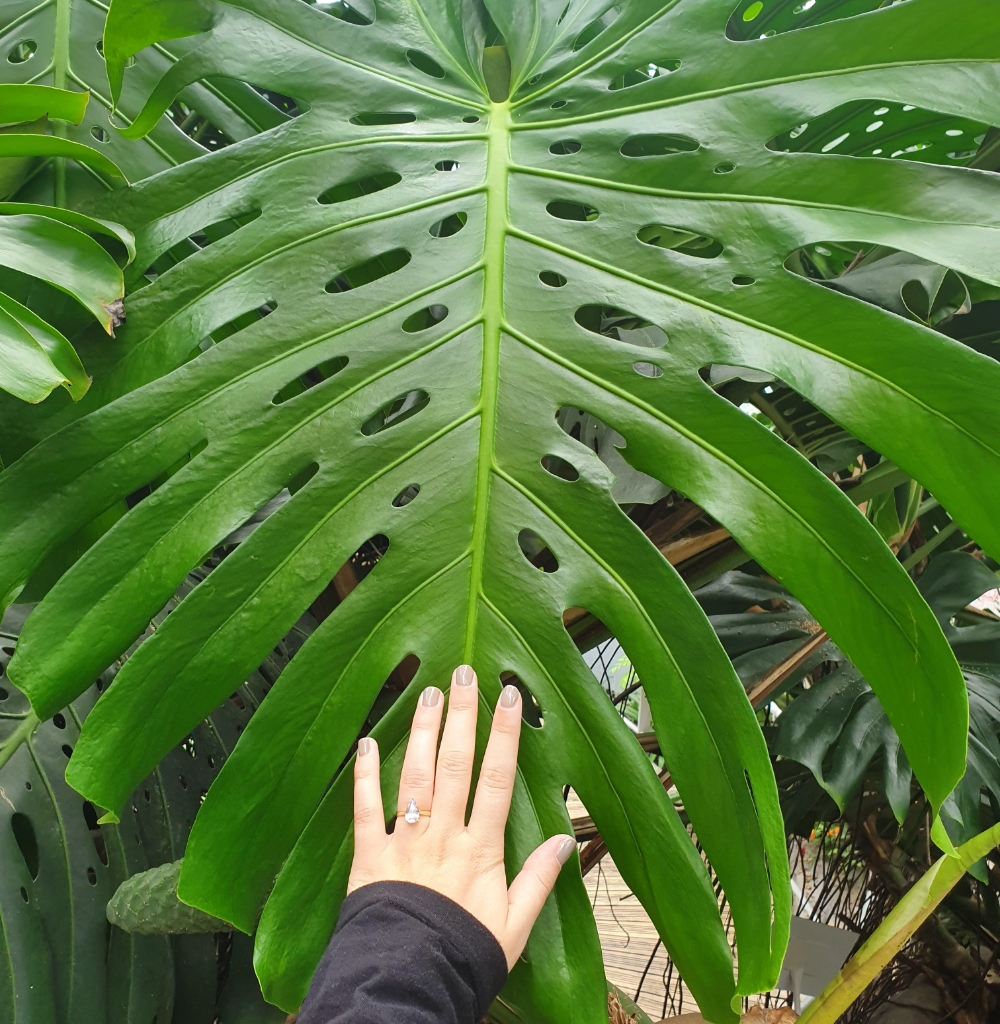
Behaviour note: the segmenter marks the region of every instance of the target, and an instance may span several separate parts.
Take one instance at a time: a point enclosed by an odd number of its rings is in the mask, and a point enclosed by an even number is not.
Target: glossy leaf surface
[[[708,388],[699,371],[712,364],[754,368],[785,381],[846,429],[920,479],[983,545],[1000,552],[990,501],[1000,470],[992,408],[1000,372],[991,361],[916,324],[785,271],[790,252],[834,237],[890,246],[1000,284],[998,182],[962,168],[769,150],[765,144],[792,124],[874,93],[984,120],[1000,38],[980,0],[919,1],[758,41],[727,38],[731,6],[718,0],[633,0],[611,11],[596,3],[379,3],[369,24],[335,20],[295,0],[157,4],[115,0],[104,45],[113,84],[128,57],[159,37],[192,40],[127,133],[141,135],[189,82],[223,75],[290,95],[308,112],[285,125],[115,195],[114,213],[137,228],[138,270],[224,219],[238,225],[142,286],[102,385],[104,406],[34,448],[0,477],[0,509],[7,518],[0,592],[13,595],[51,546],[191,452],[195,457],[137,506],[63,576],[31,617],[13,667],[39,709],[57,705],[131,642],[203,555],[311,466],[314,475],[205,580],[133,656],[91,718],[70,767],[72,782],[101,805],[118,811],[133,784],[245,676],[369,537],[388,537],[388,554],[305,644],[265,702],[207,797],[191,837],[178,892],[185,899],[250,931],[263,908],[255,961],[267,994],[289,1010],[297,1006],[334,923],[350,857],[350,750],[387,675],[409,653],[421,660],[412,684],[377,726],[390,794],[416,693],[469,659],[483,680],[484,723],[505,671],[515,671],[541,707],[543,727],[525,731],[508,845],[511,872],[542,837],[568,828],[560,787],[579,792],[709,1020],[733,1020],[731,960],[707,875],[660,784],[561,626],[566,607],[585,607],[610,627],[644,680],[665,759],[735,915],[741,992],[770,988],[780,967],[789,911],[783,831],[765,745],[736,673],[683,582],[613,501],[609,469],[558,425],[560,409],[582,409],[619,433],[630,466],[690,496],[810,609],[877,692],[927,793],[940,805],[964,771],[968,707],[959,669],[936,620],[872,525],[802,456]],[[541,1019],[598,1022],[605,1011],[597,936],[579,875],[566,870],[504,998]],[[512,85],[482,74],[488,11],[507,42]],[[544,574],[521,553],[522,530],[542,538],[559,566]],[[666,345],[637,341],[636,319],[666,332]],[[652,61],[667,71],[634,84],[629,72]],[[444,78],[405,58],[408,50],[428,55]],[[576,480],[546,470],[552,455],[574,469]]]

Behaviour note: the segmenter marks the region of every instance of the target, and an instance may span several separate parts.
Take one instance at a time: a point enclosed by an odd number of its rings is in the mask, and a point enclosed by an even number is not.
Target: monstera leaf
[[[776,377],[922,483],[984,545],[1000,553],[991,503],[1000,473],[993,409],[1000,367],[918,324],[789,272],[783,263],[798,248],[836,238],[899,249],[993,284],[1000,282],[1000,181],[965,168],[768,148],[769,139],[843,104],[892,100],[986,121],[1000,40],[986,0],[919,0],[758,40],[727,36],[733,0],[550,0],[529,5],[486,0],[383,0],[353,22],[293,0],[113,2],[104,45],[113,98],[119,95],[128,57],[166,38],[188,45],[122,134],[141,138],[188,84],[223,76],[292,97],[305,114],[277,128],[151,178],[99,205],[137,230],[139,251],[128,325],[90,409],[0,473],[1,593],[11,599],[46,553],[116,501],[181,464],[64,574],[29,619],[12,668],[41,714],[66,702],[138,635],[192,566],[291,483],[292,496],[198,586],[128,661],[85,725],[68,776],[92,801],[118,813],[138,779],[240,682],[367,539],[380,535],[388,553],[309,638],[250,723],[198,812],[179,883],[180,898],[257,936],[256,968],[269,999],[294,1010],[332,929],[350,865],[350,750],[386,677],[404,657],[420,659],[413,682],[373,729],[384,753],[388,807],[416,694],[468,660],[481,677],[484,731],[504,673],[515,672],[540,707],[542,727],[525,729],[507,845],[511,872],[544,836],[569,828],[561,787],[578,792],[709,1020],[735,1020],[730,999],[774,984],[787,938],[789,894],[782,822],[764,741],[740,683],[703,612],[670,566],[616,505],[606,464],[560,426],[572,408],[616,431],[630,466],[693,498],[812,612],[876,691],[936,809],[965,770],[968,705],[960,671],[936,620],[872,524],[803,456],[707,386],[708,366],[748,367]],[[606,1013],[599,942],[579,872],[566,869],[502,998],[529,1020],[603,1022]],[[739,956],[738,984],[707,872],[648,761],[605,697],[561,624],[567,607],[586,607],[613,630],[645,684],[664,757],[734,914]],[[193,237],[207,241],[148,281],[141,272]],[[545,573],[528,559],[546,545]]]
[[[778,754],[805,764],[841,809],[855,795],[876,756],[880,759],[884,792],[899,822],[904,820],[911,797],[911,771],[898,736],[875,693],[854,665],[846,662],[794,699],[780,716],[772,749]],[[917,584],[937,617],[961,665],[968,689],[971,713],[967,773],[943,807],[943,820],[954,843],[966,842],[980,830],[981,790],[987,790],[1000,805],[1000,624],[963,611],[987,590],[995,589],[999,580],[982,562],[965,553],[952,551],[935,556]],[[762,617],[754,614],[738,617],[743,624]],[[756,652],[760,658],[773,649],[764,646]]]
[[[117,262],[91,235],[111,236],[132,257],[132,234],[116,223],[49,206],[0,202],[0,267],[47,282],[76,300],[111,336],[122,320],[123,274]],[[43,400],[57,385],[65,387],[74,401],[81,399],[91,383],[72,344],[57,328],[6,292],[0,291],[0,388],[29,403]],[[12,128],[0,131],[0,174],[8,193],[23,175],[25,163],[33,157],[71,158],[121,179],[121,172],[107,157],[86,145],[34,131],[48,117],[80,123],[88,103],[88,95],[37,85],[0,85],[0,121]]]

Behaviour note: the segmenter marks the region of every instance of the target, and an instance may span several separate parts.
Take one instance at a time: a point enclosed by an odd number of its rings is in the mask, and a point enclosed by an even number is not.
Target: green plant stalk
[[[21,723],[0,747],[0,769],[4,766],[31,734],[40,720],[33,712],[29,712]]]
[[[800,1017],[799,1024],[833,1024],[851,1005],[928,918],[971,866],[1000,844],[1000,823],[977,836],[956,850],[955,856],[942,856],[905,895],[875,932]]]
[[[909,570],[934,550],[950,536],[959,529],[959,524],[953,521],[927,542],[910,555],[902,564],[905,569]]]

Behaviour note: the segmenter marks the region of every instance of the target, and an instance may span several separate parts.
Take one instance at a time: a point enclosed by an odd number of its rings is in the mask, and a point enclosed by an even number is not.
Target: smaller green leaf
[[[184,903],[177,897],[177,884],[183,859],[167,863],[135,875],[122,882],[107,906],[107,920],[127,932],[152,935],[161,934],[200,934],[232,931],[232,925]]]
[[[106,20],[103,41],[103,48],[113,104],[116,108],[121,94],[124,72],[127,60],[149,45],[200,33],[211,27],[213,18],[206,6],[196,0],[164,0],[153,5],[146,0],[119,0],[109,12]]]
[[[99,170],[113,178],[124,180],[124,175],[115,163],[92,147],[55,136],[31,134],[0,134],[0,157],[23,157],[27,156],[66,157]]]
[[[109,253],[88,235],[73,226],[50,217],[31,214],[16,214],[0,218],[0,264],[46,281],[75,298],[95,316],[107,333],[113,335],[113,328],[119,323],[124,285],[122,272]]]
[[[59,384],[66,387],[74,401],[78,401],[88,390],[91,382],[74,348],[61,333],[32,311],[7,295],[0,293],[0,387],[19,398],[33,403],[42,400]]]
[[[29,84],[0,84],[0,123],[5,125],[33,121],[47,115],[51,118],[78,124],[82,121],[89,99],[89,92],[76,92],[48,86]]]
[[[105,235],[119,240],[126,247],[129,263],[135,258],[135,238],[133,233],[122,225],[108,220],[92,217],[72,210],[47,205],[12,202],[0,203],[0,215],[31,214],[48,217],[86,231]]]

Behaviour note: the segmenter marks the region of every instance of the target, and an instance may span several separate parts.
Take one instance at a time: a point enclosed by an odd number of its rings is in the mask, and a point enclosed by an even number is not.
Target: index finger
[[[502,692],[495,711],[490,735],[480,772],[469,827],[482,841],[497,846],[502,850],[504,831],[509,811],[515,777],[521,722],[521,694],[516,686],[508,684]]]

